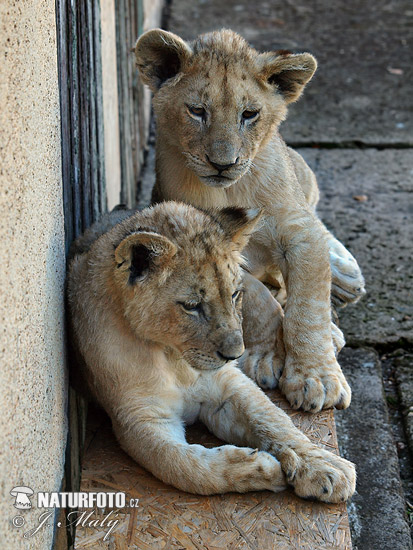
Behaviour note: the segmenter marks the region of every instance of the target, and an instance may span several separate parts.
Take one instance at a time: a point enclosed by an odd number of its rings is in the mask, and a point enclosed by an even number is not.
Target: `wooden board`
[[[92,418],[88,428],[88,442],[83,464],[81,491],[125,491],[129,498],[139,498],[139,506],[135,509],[125,508],[116,512],[120,522],[104,543],[103,539],[107,529],[78,526],[75,548],[117,550],[135,549],[144,550],[222,550],[286,550],[351,549],[351,541],[345,504],[331,505],[303,500],[295,496],[290,489],[277,494],[267,491],[238,494],[233,493],[209,497],[192,495],[175,489],[162,483],[142,468],[120,449],[112,433],[109,420],[101,414]],[[333,411],[329,410],[314,414],[292,411],[278,392],[268,392],[269,397],[290,415],[294,423],[316,443],[338,454]],[[223,443],[208,432],[203,425],[198,424],[188,429],[187,437],[189,441],[212,447]],[[108,510],[100,515],[96,513],[93,517],[104,517]]]

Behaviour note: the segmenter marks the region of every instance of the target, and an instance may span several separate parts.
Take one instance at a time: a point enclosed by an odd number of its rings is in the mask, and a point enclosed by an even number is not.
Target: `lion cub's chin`
[[[221,176],[199,176],[199,179],[206,185],[210,187],[221,188],[226,188],[230,187],[239,180],[241,176],[234,178],[225,177]]]
[[[224,364],[214,365],[205,365],[191,364],[192,367],[197,370],[202,371],[217,371],[229,363],[222,363]]]
[[[184,352],[182,356],[187,363],[193,368],[200,371],[216,371],[227,365],[236,366],[237,364],[237,360],[224,361],[220,361],[214,360],[208,356],[194,357]]]

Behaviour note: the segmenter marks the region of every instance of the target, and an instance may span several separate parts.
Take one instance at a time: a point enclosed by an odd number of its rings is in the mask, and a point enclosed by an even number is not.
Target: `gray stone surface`
[[[362,268],[366,281],[367,295],[358,303],[339,311],[341,325],[349,345],[367,344],[372,345],[392,344],[404,339],[413,344],[413,156],[411,150],[387,150],[379,151],[375,149],[362,150],[352,149],[299,149],[300,152],[315,171],[321,188],[321,198],[318,210],[324,222],[355,256]],[[353,197],[368,198],[362,202]]]
[[[393,439],[383,392],[381,366],[375,351],[364,349],[345,349],[340,355],[340,362],[352,388],[353,396],[351,407],[344,411],[339,411],[335,413],[340,450],[342,455],[357,464],[357,490],[348,506],[352,534],[353,550],[408,550],[412,548],[409,530],[405,515],[405,502],[399,472],[398,458]]]
[[[300,102],[293,106],[282,132],[288,142],[302,144],[314,142],[340,143],[345,142],[360,142],[368,144],[413,144],[413,118],[412,103],[413,87],[411,54],[413,46],[413,6],[409,0],[377,0],[373,3],[367,0],[341,0],[331,3],[325,1],[309,2],[305,0],[278,0],[254,2],[243,0],[174,0],[168,28],[189,40],[202,32],[228,27],[240,33],[258,49],[267,50],[285,48],[295,51],[311,51],[319,60],[319,69]]]

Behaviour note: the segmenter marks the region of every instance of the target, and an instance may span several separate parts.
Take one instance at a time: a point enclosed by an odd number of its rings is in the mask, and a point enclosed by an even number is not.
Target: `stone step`
[[[406,520],[406,505],[399,470],[399,462],[383,390],[381,366],[377,353],[370,349],[356,349],[344,348],[339,357],[340,363],[352,389],[353,395],[350,408],[344,411],[336,411],[335,415],[339,445],[342,456],[354,462],[357,468],[357,491],[348,505],[348,509],[354,550],[408,550],[413,548],[408,524]]]

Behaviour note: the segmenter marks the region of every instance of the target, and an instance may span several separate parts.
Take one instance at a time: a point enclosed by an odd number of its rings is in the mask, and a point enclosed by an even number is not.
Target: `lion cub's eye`
[[[242,293],[242,291],[240,290],[235,291],[232,295],[232,299],[234,302],[238,300]]]
[[[178,302],[178,303],[184,310],[186,312],[190,314],[197,314],[201,312],[202,311],[202,307],[201,303],[194,303]]]
[[[242,114],[242,119],[243,121],[248,120],[252,120],[258,117],[259,111],[249,110],[245,110]]]
[[[201,119],[205,119],[206,117],[206,110],[202,107],[197,106],[193,106],[187,105],[188,113],[194,117]]]

